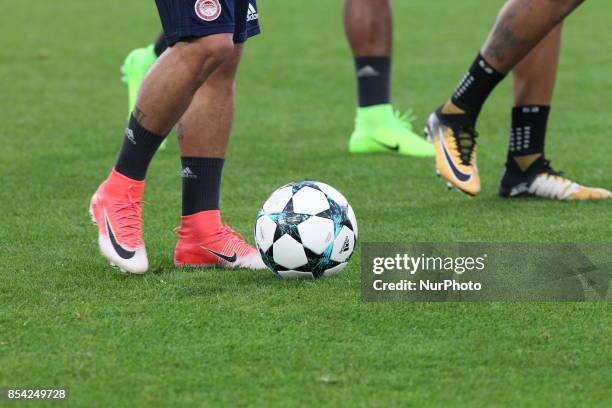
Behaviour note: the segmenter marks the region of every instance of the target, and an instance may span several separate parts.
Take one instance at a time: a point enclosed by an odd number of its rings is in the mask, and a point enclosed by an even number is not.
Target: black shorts
[[[202,37],[214,34],[225,33],[234,33],[234,43],[244,43],[249,37],[259,34],[260,30],[256,0],[156,0],[157,6],[168,46],[171,46],[185,38]]]

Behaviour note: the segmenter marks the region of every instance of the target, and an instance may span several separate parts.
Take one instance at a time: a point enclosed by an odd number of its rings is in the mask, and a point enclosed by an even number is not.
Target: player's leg
[[[177,130],[181,152],[181,173],[183,189],[181,225],[177,230],[179,237],[174,256],[174,263],[179,266],[216,266],[232,268],[266,269],[258,251],[228,226],[222,223],[220,213],[220,195],[223,165],[233,123],[235,105],[236,77],[242,54],[244,40],[259,33],[257,5],[255,0],[236,2],[236,34],[234,38],[236,44],[232,57],[217,69],[197,92],[189,108],[178,123]]]
[[[233,123],[235,100],[235,80],[243,48],[243,44],[237,44],[232,58],[214,72],[196,94],[189,108],[178,124],[177,130],[181,152],[181,173],[183,189],[181,225],[177,230],[179,238],[175,251],[174,261],[177,266],[205,266],[238,267],[257,269],[265,268],[257,249],[247,244],[241,236],[222,223],[220,213],[220,193],[223,164]]]
[[[163,54],[148,73],[143,82],[132,117],[133,121],[159,135],[166,135],[174,126],[187,110],[196,92],[219,66],[231,57],[234,47],[232,40],[233,34],[223,33],[178,42]]]
[[[470,195],[477,195],[480,191],[480,180],[476,160],[476,136],[475,126],[483,104],[493,90],[504,78],[539,42],[582,2],[582,0],[509,0],[502,9],[493,29],[480,53],[449,100],[440,108],[430,116],[426,129],[436,148],[436,167],[438,174],[445,178],[451,185]]]
[[[149,267],[142,232],[141,200],[144,192],[144,181],[149,164],[162,141],[188,108],[195,93],[213,71],[227,60],[233,52],[233,33],[218,33],[221,29],[204,22],[183,33],[176,29],[185,25],[176,17],[188,10],[195,14],[194,4],[170,2],[157,0],[166,34],[172,33],[171,43],[172,47],[159,58],[144,80],[135,108],[125,132],[123,144],[117,161],[110,175],[99,187],[91,201],[90,211],[99,228],[99,243],[102,253],[114,264],[129,272],[144,273]],[[176,15],[169,15],[168,10],[173,10]],[[174,10],[180,6],[183,10]],[[224,17],[231,20],[231,16]]]
[[[611,198],[612,194],[606,190],[584,187],[555,172],[546,158],[544,152],[548,118],[556,81],[562,38],[562,23],[543,39],[512,71],[514,82],[514,106],[512,110],[512,122],[505,173],[501,183],[500,196],[508,197],[534,196],[557,199],[596,199]]]
[[[358,104],[355,127],[349,145],[349,150],[354,153],[397,152],[401,154],[417,156],[433,156],[434,152],[432,146],[414,133],[409,115],[402,118],[397,116],[391,104],[391,95],[392,18],[390,0],[345,0],[345,31],[355,59],[356,73],[358,88]]]

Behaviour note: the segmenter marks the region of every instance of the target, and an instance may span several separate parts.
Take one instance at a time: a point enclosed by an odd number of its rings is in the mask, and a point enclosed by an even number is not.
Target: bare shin
[[[180,120],[177,129],[181,154],[185,157],[200,157],[223,158],[227,149],[232,127],[235,107],[235,81],[243,49],[243,45],[238,44],[230,57],[211,74],[209,78],[197,91],[187,110]]]
[[[562,39],[562,24],[559,24],[524,58],[515,67],[512,72],[514,81],[514,106],[537,105],[541,105],[550,106],[554,92],[557,75]]]
[[[482,54],[491,66],[500,72],[505,73],[510,71],[549,33],[563,21],[565,17],[581,4],[584,0],[509,0],[501,10],[495,25],[482,50]]]
[[[214,71],[230,57],[234,48],[232,34],[218,34],[183,42],[179,42],[169,49],[161,56],[147,75],[142,85],[134,112],[135,116],[143,127],[156,134],[167,134],[175,125],[188,108],[195,94]]]
[[[367,57],[390,56],[392,51],[392,16],[390,0],[346,0],[345,5],[345,31],[355,57]]]

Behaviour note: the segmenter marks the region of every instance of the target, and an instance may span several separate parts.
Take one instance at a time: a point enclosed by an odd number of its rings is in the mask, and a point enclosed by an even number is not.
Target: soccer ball
[[[256,243],[264,262],[274,273],[283,278],[316,278],[337,274],[345,268],[353,253],[358,233],[356,218],[353,210],[344,196],[335,189],[324,183],[309,181],[289,183],[275,191],[265,203],[258,216],[255,228]]]

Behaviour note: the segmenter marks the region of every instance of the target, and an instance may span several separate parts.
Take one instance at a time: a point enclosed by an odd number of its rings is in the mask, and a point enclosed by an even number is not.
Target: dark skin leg
[[[583,2],[583,0],[508,0],[500,12],[492,31],[482,49],[481,53],[490,65],[498,71],[503,73],[507,73],[514,69],[537,45]],[[466,113],[456,106],[449,99],[442,111],[447,114],[461,114]]]
[[[196,93],[188,109],[179,122],[177,130],[182,157],[205,157],[224,158],[227,149],[233,122],[235,103],[235,80],[243,48],[243,44],[237,44],[231,57],[212,73],[209,78]]]
[[[506,73],[512,70],[538,44],[573,11],[581,4],[584,0],[509,0],[501,10],[497,21],[482,50],[482,54],[490,65],[500,72]]]
[[[514,106],[533,105],[550,105],[553,97],[557,75],[562,39],[562,24],[559,24],[526,56],[515,67],[512,72],[514,83]]]
[[[355,57],[382,57],[391,56],[392,50],[392,16],[390,0],[346,0],[345,5],[345,13],[344,17],[346,34]]]
[[[514,106],[537,105],[551,106],[557,75],[562,39],[562,24],[559,24],[513,69],[514,91]],[[524,172],[536,160],[542,155],[540,154],[532,154],[513,158]]]
[[[213,72],[232,55],[234,47],[232,34],[218,34],[183,42],[179,42],[164,52],[149,72],[144,80],[140,90],[134,114],[136,118],[143,127],[153,133],[161,135],[166,134],[173,128],[188,108],[196,92]]]

